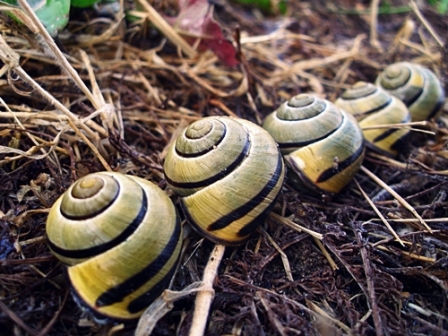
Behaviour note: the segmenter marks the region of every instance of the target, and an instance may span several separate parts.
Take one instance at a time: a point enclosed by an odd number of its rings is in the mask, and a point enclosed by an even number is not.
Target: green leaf
[[[248,5],[256,7],[266,13],[274,13],[278,12],[282,14],[286,14],[286,8],[287,10],[286,3],[287,0],[282,0],[278,1],[274,0],[233,0],[236,2],[244,5]],[[277,2],[277,8],[273,8],[273,7]]]
[[[70,0],[27,0],[27,1],[37,16],[46,28],[49,33],[53,37],[57,35],[59,31],[63,29],[67,25],[70,6]],[[17,0],[2,0],[0,2],[4,2],[13,5],[18,6]]]
[[[71,5],[74,7],[83,8],[90,7],[97,3],[101,1],[102,0],[71,0]]]

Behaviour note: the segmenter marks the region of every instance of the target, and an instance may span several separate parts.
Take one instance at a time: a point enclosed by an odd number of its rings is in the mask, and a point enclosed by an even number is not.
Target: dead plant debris
[[[153,28],[145,11],[140,10],[138,22],[127,22],[121,12],[107,17],[91,9],[72,11],[68,28],[60,33],[57,44],[50,48],[45,39],[0,13],[0,294],[0,335],[105,335],[112,332],[111,325],[99,326],[81,311],[70,296],[62,265],[52,256],[46,245],[44,226],[48,209],[62,192],[79,177],[95,171],[112,170],[144,177],[165,188],[162,166],[165,150],[173,137],[190,122],[209,115],[235,115],[258,123],[284,100],[300,92],[314,92],[333,101],[347,86],[359,80],[372,82],[380,70],[390,63],[403,60],[424,64],[436,72],[447,88],[448,72],[446,17],[423,4],[395,14],[377,14],[378,0],[370,3],[352,1],[289,1],[286,16],[272,16],[225,1],[213,1],[215,17],[236,40],[238,66],[225,66],[212,51],[195,50],[196,44],[186,46]],[[448,335],[448,115],[447,111],[426,127],[436,134],[415,133],[409,147],[396,160],[370,153],[363,165],[392,189],[386,190],[361,171],[356,178],[361,190],[355,184],[331,201],[323,202],[319,196],[294,190],[287,183],[264,230],[239,248],[227,248],[213,286],[215,294],[206,335]],[[201,278],[213,244],[206,242],[196,247],[200,238],[192,233],[172,289],[180,290]],[[194,307],[194,296],[188,296],[176,302],[172,311],[157,323],[153,335],[185,335],[189,333]],[[151,7],[167,16],[176,16],[174,1],[150,1]],[[286,220],[316,233],[314,239],[306,232],[283,224]],[[403,204],[409,204],[428,227],[424,226]],[[139,11],[127,0],[125,6],[135,14]],[[391,1],[392,6],[406,6],[408,1]],[[366,194],[376,207],[375,212],[359,190]],[[382,214],[391,227],[386,227],[376,213]],[[133,334],[132,326],[118,334]],[[392,196],[397,192],[405,203]],[[360,14],[349,15],[347,9]]]

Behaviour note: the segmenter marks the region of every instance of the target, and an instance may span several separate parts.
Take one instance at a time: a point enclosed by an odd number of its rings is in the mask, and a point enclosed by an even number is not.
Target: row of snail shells
[[[155,185],[143,179],[118,173],[102,172],[88,175],[78,180],[55,202],[49,214],[46,225],[47,240],[51,251],[63,262],[70,265],[67,271],[74,298],[80,306],[93,314],[100,323],[115,320],[131,321],[139,317],[144,309],[167,287],[179,259],[182,241],[182,229],[174,205],[165,193]]]
[[[436,118],[441,111],[445,98],[444,90],[440,81],[434,73],[424,67],[406,62],[400,62],[388,66],[377,78],[375,84],[381,87],[392,95],[403,101],[408,108],[413,121],[421,121],[428,120],[432,118]]]
[[[406,128],[388,128],[374,127],[380,125],[384,125],[406,123],[411,121],[411,117],[407,108],[403,102],[389,94],[381,88],[369,83],[362,82],[358,82],[342,94],[334,103],[345,111],[353,115],[359,121],[359,125],[363,130],[364,137],[369,147],[383,154],[394,157],[403,146],[411,131]],[[371,125],[372,129],[366,129]]]
[[[364,157],[365,149],[362,132],[355,119],[327,100],[319,98],[311,94],[300,94],[283,103],[277,110],[267,116],[262,127],[267,130],[278,144],[287,164],[293,173],[293,178],[298,177],[304,184],[325,194],[331,195],[340,192],[351,180],[360,167]]]
[[[164,169],[166,181],[173,191],[180,196],[180,205],[187,219],[196,231],[214,242],[230,245],[236,245],[246,240],[259,224],[261,224],[272,208],[281,189],[284,178],[284,165],[276,143],[268,133],[257,125],[242,119],[226,117],[207,117],[197,121],[186,128],[170,147],[165,158]]]

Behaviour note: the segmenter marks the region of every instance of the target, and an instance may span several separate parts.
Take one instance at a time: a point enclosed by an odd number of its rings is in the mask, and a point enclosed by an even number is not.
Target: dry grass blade
[[[38,147],[40,147],[40,151],[44,154],[44,157],[48,155],[51,153],[47,153],[44,148],[41,148],[40,145],[33,135],[32,135],[28,132],[26,132],[26,129],[20,121],[16,116],[10,109],[9,107],[4,100],[0,97],[0,104],[4,106],[6,110],[10,113],[19,127],[21,129],[25,131],[25,133],[30,140]],[[59,165],[57,159],[57,157],[51,157],[49,158],[52,163],[57,166]],[[5,114],[2,112],[0,112],[0,116],[1,115]],[[53,145],[51,149],[55,148],[54,147]]]
[[[280,254],[285,271],[287,279],[291,281],[294,281],[291,270],[290,264],[287,256],[278,245],[272,237],[268,234],[264,228],[260,227],[259,230],[269,241],[272,245],[277,251]]]
[[[411,131],[423,133],[431,135],[435,135],[435,132],[421,129],[411,128],[407,126],[426,126],[427,122],[426,121],[422,121],[423,122],[398,123],[400,124],[382,124],[365,126],[361,127],[363,129],[361,130],[378,129],[398,129],[403,128],[410,129]]]
[[[208,290],[202,282],[194,282],[186,287],[181,291],[165,290],[160,297],[157,298],[145,311],[140,318],[135,332],[135,336],[147,336],[151,335],[154,328],[157,322],[166,314],[173,309],[173,303],[178,300],[192,294],[197,293],[203,290]]]
[[[147,16],[148,20],[154,24],[171,42],[177,46],[189,57],[195,57],[197,54],[196,50],[191,47],[162,17],[149,3],[143,0],[138,0],[139,4],[143,7]]]
[[[10,48],[1,35],[0,37],[0,59],[9,67],[8,76],[8,81],[12,84],[11,74],[10,71],[13,71],[17,74],[35,90],[47,99],[50,103],[54,105],[62,112],[71,120],[75,122],[79,119],[72,113],[62,104],[56,99],[47,91],[45,90],[37,83],[20,67],[19,62],[19,55]],[[84,124],[80,124],[80,126],[88,135],[92,139],[99,140],[98,135],[91,130],[88,126]],[[108,134],[103,128],[91,121],[86,124],[94,126],[96,130],[102,130],[104,135]]]
[[[46,29],[36,15],[29,4],[24,0],[18,0],[20,5],[26,12],[34,24],[38,27],[39,33],[43,36],[44,40],[51,51],[54,55],[56,59],[59,63],[62,69],[68,73],[69,75],[95,107],[98,110],[101,106],[96,104],[96,101],[90,91],[81,79],[78,74],[68,61],[67,59],[60,50]],[[105,130],[102,130],[104,136],[107,134]]]
[[[361,170],[365,173],[380,186],[385,189],[392,195],[396,198],[399,203],[400,203],[414,215],[424,227],[428,232],[432,233],[432,230],[425,222],[412,206],[392,189],[389,186],[363,166],[361,166]]]
[[[362,188],[356,178],[354,180],[358,188],[361,192],[363,196],[367,201],[372,208],[391,233],[403,247],[405,246],[403,242],[396,232],[395,231],[390,225],[386,219],[381,213],[376,206]]]
[[[419,9],[417,3],[416,5],[415,1],[411,0],[409,3],[410,8],[411,8],[419,19],[427,29],[439,45],[440,47],[444,46],[443,42],[441,39],[432,27],[431,25],[422,14]]]
[[[378,39],[377,30],[378,12],[378,8],[380,1],[378,0],[372,0],[371,5],[371,13],[370,18],[371,22],[370,29],[370,44],[380,52],[384,52]]]
[[[298,224],[294,223],[294,222],[275,213],[272,213],[268,216],[291,228],[299,232],[304,232],[308,234],[317,239],[321,240],[323,239],[323,235],[321,234],[306,228]]]
[[[436,261],[435,258],[423,256],[414,253],[406,252],[402,252],[404,256],[418,260],[425,262],[427,262],[432,263]],[[377,245],[375,247],[383,251],[389,252],[393,252],[393,250],[385,246],[381,246]],[[371,246],[375,245],[376,244],[371,244]]]
[[[325,248],[325,247],[319,239],[315,237],[313,237],[314,240],[317,245],[329,263],[331,267],[333,270],[334,271],[338,270],[339,268],[336,263],[328,252]]]
[[[328,313],[313,302],[309,300],[306,301],[306,302],[309,308],[321,316],[319,317],[325,320],[331,321],[333,323],[337,325],[349,335],[352,335],[352,332],[350,328],[346,325],[340,321],[330,316]]]

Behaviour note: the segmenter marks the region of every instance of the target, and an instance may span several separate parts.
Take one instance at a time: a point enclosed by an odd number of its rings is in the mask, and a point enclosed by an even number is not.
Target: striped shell
[[[70,265],[67,272],[76,301],[93,313],[98,320],[116,319],[121,320],[130,320],[138,318],[146,307],[165,289],[173,274],[180,254],[182,239],[182,229],[174,205],[161,189],[150,182],[140,178],[116,173],[102,172],[85,176],[76,182],[55,202],[49,214],[46,225],[47,240],[51,251],[61,260]]]
[[[428,120],[432,118],[436,118],[440,112],[445,100],[444,90],[440,81],[433,72],[421,66],[406,62],[400,62],[388,66],[377,78],[375,84],[381,87],[405,103],[409,110],[413,121],[419,121]]]
[[[317,189],[321,192],[331,194],[337,193],[348,184],[361,165],[364,155],[364,143],[362,132],[354,118],[337,108],[333,103],[310,94],[300,94],[285,102],[265,119],[263,126],[278,143],[287,164],[292,170],[306,185]]]
[[[164,164],[165,178],[174,192],[181,196],[180,203],[183,211],[188,220],[198,232],[212,241],[232,245],[241,243],[261,224],[273,206],[283,183],[284,175],[284,165],[276,144],[270,135],[260,127],[246,120],[227,117],[208,117],[195,122],[186,128],[169,149]]]
[[[360,127],[363,128],[370,126],[394,124],[406,123],[411,121],[411,117],[407,108],[404,103],[389,94],[381,88],[369,83],[362,82],[358,82],[346,91],[336,100],[335,104],[345,111],[353,115],[359,122]],[[390,156],[397,156],[398,152],[403,146],[410,135],[410,130],[406,128],[376,128],[372,129],[364,129],[363,133],[369,147],[383,154]]]

